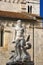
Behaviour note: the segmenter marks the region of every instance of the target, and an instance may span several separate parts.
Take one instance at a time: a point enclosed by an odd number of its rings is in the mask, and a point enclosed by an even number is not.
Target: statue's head
[[[20,26],[22,25],[21,20],[17,20],[17,25]]]

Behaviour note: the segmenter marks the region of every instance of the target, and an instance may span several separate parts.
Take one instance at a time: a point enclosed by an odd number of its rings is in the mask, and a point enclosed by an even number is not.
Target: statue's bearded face
[[[18,26],[21,26],[22,25],[21,20],[18,20],[17,23]]]

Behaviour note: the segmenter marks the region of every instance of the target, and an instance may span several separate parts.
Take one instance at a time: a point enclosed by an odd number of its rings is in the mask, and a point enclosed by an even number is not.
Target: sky
[[[40,16],[43,17],[43,0],[40,0]]]

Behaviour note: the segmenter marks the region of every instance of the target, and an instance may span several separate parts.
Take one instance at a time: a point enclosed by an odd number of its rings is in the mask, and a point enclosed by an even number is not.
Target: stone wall
[[[35,65],[42,65],[43,63],[43,29],[35,29],[34,32],[34,53]]]
[[[16,4],[12,3],[4,2],[0,2],[0,9],[1,11],[5,11],[16,12],[21,12],[21,4],[14,3]]]
[[[10,11],[10,12],[28,12],[28,5],[29,7],[32,6],[31,11],[32,14],[37,14],[37,15],[40,15],[40,2],[37,1],[32,1],[32,0],[29,1],[29,0],[28,0],[24,2],[24,0],[22,1],[23,3],[21,4],[20,0],[15,0],[15,2],[14,3],[12,2],[13,0],[2,0],[2,1],[0,1],[0,9],[1,11]],[[28,2],[30,2],[29,4]],[[18,1],[16,2],[16,1]],[[30,10],[30,8],[29,9]],[[17,3],[18,2],[18,3]],[[25,3],[25,4],[24,4]]]

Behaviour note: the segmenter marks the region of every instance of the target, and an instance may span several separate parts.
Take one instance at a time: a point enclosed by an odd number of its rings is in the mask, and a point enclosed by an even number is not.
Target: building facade
[[[39,1],[35,0],[37,1],[33,0],[0,0],[0,6],[1,4],[0,9],[1,10],[5,11],[18,12],[26,12],[34,14],[40,15],[40,1],[38,0]]]

